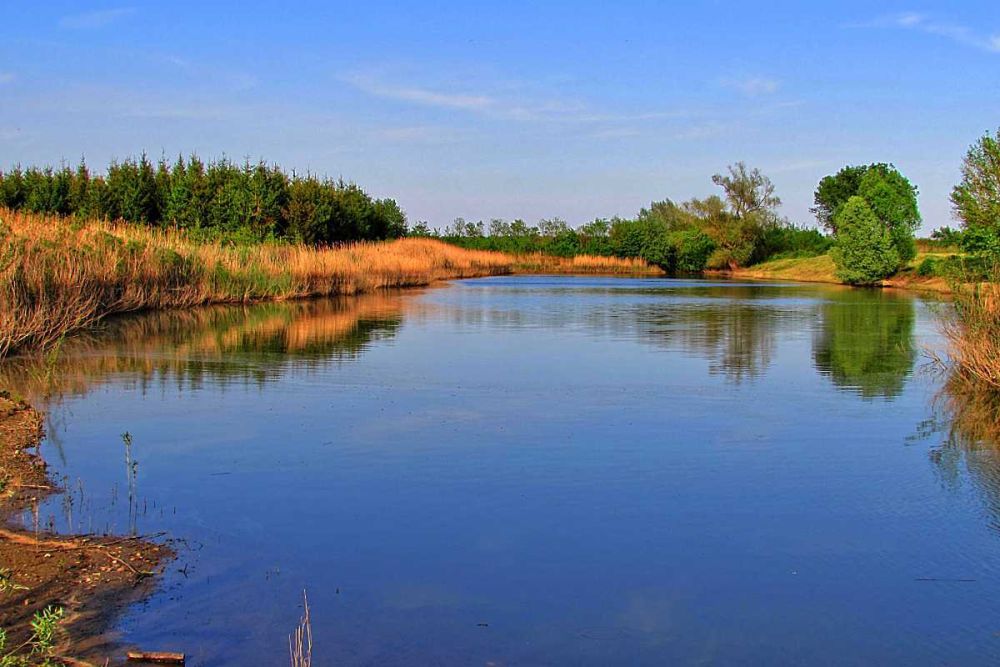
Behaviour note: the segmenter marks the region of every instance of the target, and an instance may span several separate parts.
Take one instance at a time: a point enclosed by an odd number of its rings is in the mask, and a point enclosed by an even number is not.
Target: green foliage
[[[131,223],[191,230],[196,238],[224,240],[237,243],[290,238],[312,244],[328,244],[347,241],[397,238],[406,234],[406,216],[393,199],[374,199],[354,184],[307,176],[288,175],[274,165],[246,162],[241,166],[223,159],[206,164],[197,157],[180,158],[171,166],[162,160],[155,165],[144,155],[112,164],[104,176],[93,176],[83,162],[74,170],[30,169],[23,171],[18,167],[0,175],[0,205],[11,209],[88,218],[123,220]]]
[[[951,199],[955,215],[962,223],[966,233],[963,239],[966,249],[972,252],[989,254],[1000,258],[1000,128],[994,136],[987,133],[969,148],[962,165],[962,181],[952,190]]]
[[[693,200],[686,206],[691,210],[697,212],[702,219],[703,228],[716,244],[716,250],[708,261],[709,267],[726,268],[735,268],[766,259],[768,255],[763,250],[763,242],[769,229],[789,225],[784,221],[780,220],[776,211],[781,202],[771,181],[757,169],[748,169],[744,163],[739,162],[728,167],[728,175],[716,174],[712,179],[715,184],[723,188],[724,198],[714,196],[702,201]]]
[[[8,640],[6,630],[0,628],[0,667],[25,667],[36,664],[44,667],[55,664],[50,660],[55,646],[55,637],[58,627],[64,616],[64,609],[56,606],[49,606],[34,614],[30,622],[32,634],[29,639],[20,645],[11,649],[7,647]]]
[[[431,237],[435,234],[426,221],[418,221],[408,232],[408,236],[415,237]]]
[[[837,236],[841,235],[840,222],[844,210],[855,197],[863,199],[870,211],[889,236],[894,252],[884,260],[895,258],[897,263],[893,272],[917,255],[914,234],[921,220],[917,205],[917,189],[891,164],[878,163],[865,166],[847,166],[835,175],[826,177],[821,180],[815,194],[813,210],[819,221]],[[865,276],[875,269],[875,263],[868,262],[868,269],[854,276],[863,282],[870,282]]]
[[[558,218],[543,220],[531,227],[519,219],[510,223],[497,218],[488,224],[457,219],[444,232],[443,239],[466,248],[500,251],[517,254],[537,252],[567,257],[580,254],[609,255],[625,258],[640,258],[671,273],[697,273],[707,268],[731,268],[765,260],[777,253],[796,253],[800,256],[821,254],[829,248],[831,241],[816,230],[800,229],[779,218],[775,210],[780,202],[769,179],[758,170],[737,162],[726,173],[714,176],[713,181],[723,189],[724,195],[677,204],[669,199],[653,202],[633,219],[597,219],[575,230]],[[420,233],[430,233],[424,226]]]
[[[997,262],[993,255],[987,254],[973,254],[971,255],[952,255],[937,261],[935,265],[936,274],[955,283],[974,283],[986,281],[995,281],[997,274]]]
[[[970,227],[963,233],[961,247],[966,251],[976,255],[987,256],[993,258],[1000,258],[1000,236],[987,226]]]
[[[834,175],[827,176],[820,180],[814,195],[814,206],[811,210],[816,216],[818,220],[829,232],[833,233],[837,231],[834,218],[844,204],[853,196],[857,194],[860,186],[861,179],[871,166],[846,166]]]
[[[938,260],[932,257],[927,257],[917,266],[916,273],[922,277],[932,277],[938,274]]]
[[[845,283],[861,285],[873,284],[893,274],[900,265],[900,258],[889,232],[880,221],[864,198],[857,196],[850,198],[846,204],[839,209],[834,222],[838,229],[836,244],[831,253],[837,267],[836,276]]]
[[[801,227],[790,224],[772,225],[765,229],[757,249],[756,262],[780,259],[814,257],[828,253],[833,244],[833,239],[829,236],[823,234],[817,229]]]
[[[908,228],[911,234],[919,226],[920,220],[916,202],[917,190],[892,164],[875,163],[869,165],[844,167],[836,174],[822,178],[814,195],[814,206],[812,210],[820,223],[833,234],[837,233],[836,215],[852,196],[860,195],[865,198],[876,214],[888,226],[901,227],[895,238]]]
[[[34,615],[30,623],[33,633],[31,641],[33,654],[49,655],[54,647],[55,634],[59,623],[65,614],[62,607],[49,606]]]
[[[748,169],[744,162],[739,162],[728,167],[728,174],[717,174],[712,177],[713,183],[723,188],[725,196],[733,216],[742,219],[755,214],[771,214],[781,203],[780,198],[776,196],[774,186],[768,177],[764,176],[758,169]]]
[[[920,223],[921,219],[917,206],[917,189],[901,174],[893,168],[880,165],[870,169],[862,176],[857,194],[865,199],[874,214],[889,231],[901,263],[905,263],[916,256],[916,250],[914,234]]]
[[[676,256],[674,270],[679,273],[697,273],[703,271],[706,266],[708,260],[715,248],[715,243],[708,235],[699,230],[674,232],[671,236],[671,242],[676,250]]]
[[[962,230],[957,230],[945,225],[944,227],[932,231],[930,238],[933,241],[943,247],[960,247],[963,243],[963,234]]]

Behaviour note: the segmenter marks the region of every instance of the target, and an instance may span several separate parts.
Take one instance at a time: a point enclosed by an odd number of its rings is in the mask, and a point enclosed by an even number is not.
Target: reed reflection
[[[990,519],[991,527],[1000,531],[1000,394],[995,392],[970,390],[967,384],[951,379],[937,398],[937,410],[945,437],[941,445],[932,450],[931,458],[946,485],[958,488],[965,474],[978,491]]]
[[[206,383],[264,383],[295,367],[307,370],[323,367],[330,362],[358,357],[376,340],[394,337],[403,321],[403,295],[389,292],[353,297],[258,304],[247,306],[215,306],[179,311],[161,311],[111,318],[95,331],[69,338],[57,352],[47,357],[12,357],[0,364],[0,387],[14,387],[20,393],[36,400],[86,392],[92,384],[109,377],[125,375],[143,385],[155,382],[173,382],[183,388],[194,388]]]

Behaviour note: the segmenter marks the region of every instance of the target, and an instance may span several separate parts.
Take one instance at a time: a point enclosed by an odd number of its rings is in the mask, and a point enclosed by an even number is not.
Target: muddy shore
[[[0,393],[0,573],[12,584],[0,592],[0,627],[6,631],[8,650],[28,640],[31,635],[29,623],[35,613],[49,606],[59,606],[66,612],[56,637],[55,660],[72,665],[104,665],[108,659],[113,663],[124,647],[107,630],[126,606],[145,598],[155,586],[156,576],[174,555],[169,547],[136,537],[81,535],[62,536],[48,533],[33,520],[27,530],[12,520],[18,516],[30,516],[47,496],[61,491],[49,477],[45,462],[36,454],[44,433],[42,416],[29,405]]]

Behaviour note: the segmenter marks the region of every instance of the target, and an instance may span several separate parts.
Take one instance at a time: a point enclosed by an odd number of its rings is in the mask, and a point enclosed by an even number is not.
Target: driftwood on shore
[[[129,661],[163,664],[184,664],[185,660],[185,656],[183,653],[167,652],[128,651],[127,656]]]

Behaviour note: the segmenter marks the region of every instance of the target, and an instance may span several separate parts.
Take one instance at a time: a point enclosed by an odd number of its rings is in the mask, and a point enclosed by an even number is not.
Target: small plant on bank
[[[32,633],[28,640],[8,651],[7,644],[8,640],[6,630],[0,628],[0,667],[28,667],[32,665],[39,665],[43,667],[48,667],[57,664],[51,660],[55,644],[55,637],[58,627],[64,616],[64,609],[56,606],[49,606],[35,613],[30,623]]]
[[[0,593],[6,594],[7,593],[20,590],[28,590],[26,586],[19,584],[14,580],[12,572],[9,568],[0,568]]]
[[[55,633],[59,622],[64,617],[64,611],[61,607],[49,606],[35,614],[31,622],[33,633],[31,641],[32,653],[47,656],[51,653],[54,646]]]

